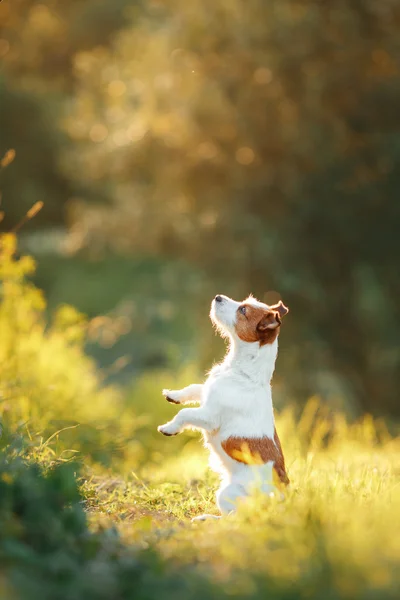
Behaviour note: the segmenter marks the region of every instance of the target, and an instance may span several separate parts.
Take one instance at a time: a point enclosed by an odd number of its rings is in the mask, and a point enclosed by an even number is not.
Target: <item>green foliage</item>
[[[71,63],[77,50],[88,49],[107,43],[114,32],[126,22],[132,2],[128,0],[116,0],[110,3],[106,0],[87,0],[84,4],[79,0],[72,0],[66,3],[61,0],[51,0],[39,3],[34,0],[13,0],[12,4],[6,0],[0,10],[0,17],[2,21],[2,40],[7,43],[1,46],[5,70],[10,79],[14,81],[18,78],[24,88],[44,92],[46,87],[55,90],[70,91],[73,84],[73,75],[71,71]]]
[[[113,254],[96,261],[80,254],[72,256],[41,255],[33,280],[38,287],[47,291],[48,311],[50,315],[63,303],[71,304],[87,315],[89,320],[86,349],[94,356],[106,379],[130,384],[136,375],[146,369],[161,368],[180,369],[183,362],[197,360],[199,349],[193,341],[198,325],[198,320],[187,308],[197,304],[197,295],[202,285],[200,274],[184,261],[168,261],[155,257],[123,257]],[[209,332],[212,337],[211,326]]]
[[[45,318],[45,303],[42,293],[25,278],[34,271],[34,263],[31,257],[15,258],[16,241],[14,236],[5,235],[1,237],[0,262],[0,279],[1,285],[0,320],[1,338],[0,342],[1,388],[2,399],[0,407],[3,421],[9,429],[25,428],[31,438],[40,439],[43,450],[59,454],[64,451],[66,458],[79,451],[97,460],[117,459],[122,454],[129,453],[131,439],[135,430],[135,417],[131,411],[127,411],[116,389],[100,387],[100,380],[93,361],[84,354],[83,347],[87,326],[86,319],[71,307],[61,306],[55,315],[51,326],[47,326]]]
[[[182,593],[182,598],[192,587],[196,593],[193,597],[200,599],[203,592],[212,586],[195,576],[194,580],[183,578],[152,550],[143,551],[139,546],[125,547],[121,541],[115,528],[93,532],[89,530],[82,496],[76,482],[76,465],[71,464],[54,467],[45,473],[39,465],[25,463],[13,450],[3,448],[0,460],[0,521],[1,597],[35,600],[74,599],[121,599],[134,597],[139,599],[153,597],[162,589],[167,599]]]

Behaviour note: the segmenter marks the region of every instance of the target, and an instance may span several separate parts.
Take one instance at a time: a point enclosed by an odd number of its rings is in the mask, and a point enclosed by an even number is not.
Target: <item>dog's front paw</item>
[[[166,436],[174,436],[178,434],[179,432],[176,427],[172,422],[171,422],[166,423],[166,424],[158,426],[157,430],[161,433]]]
[[[175,404],[180,404],[180,401],[177,396],[178,392],[174,390],[163,389],[162,393],[168,402]]]

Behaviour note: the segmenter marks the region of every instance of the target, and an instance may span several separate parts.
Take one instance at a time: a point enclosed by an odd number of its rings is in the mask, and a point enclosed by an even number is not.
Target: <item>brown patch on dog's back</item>
[[[275,428],[274,435],[274,439],[264,436],[261,438],[249,438],[236,436],[232,436],[221,443],[222,448],[230,457],[238,462],[251,465],[264,464],[270,461],[274,462],[274,468],[281,482],[287,485],[289,481],[286,471],[284,458],[279,438]]]

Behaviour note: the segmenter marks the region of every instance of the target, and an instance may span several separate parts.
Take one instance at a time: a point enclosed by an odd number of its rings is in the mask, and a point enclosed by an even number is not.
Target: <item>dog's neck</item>
[[[275,362],[277,357],[278,347],[277,339],[271,344],[266,344],[262,346],[257,342],[253,343],[244,342],[237,338],[231,337],[229,350],[223,362],[223,365],[257,383],[267,383],[269,386],[275,367]]]

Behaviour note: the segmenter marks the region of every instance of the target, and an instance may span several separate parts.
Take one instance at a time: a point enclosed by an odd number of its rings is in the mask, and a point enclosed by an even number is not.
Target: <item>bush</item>
[[[45,301],[41,292],[26,279],[34,270],[35,266],[31,256],[16,258],[16,238],[10,234],[1,237],[0,262],[0,362],[2,366],[0,385],[1,396],[0,415],[6,427],[13,431],[18,429],[37,442],[35,446],[48,455],[67,460],[78,451],[98,461],[106,461],[131,454],[131,461],[135,462],[135,445],[131,443],[135,428],[135,419],[132,410],[127,410],[118,391],[110,387],[101,388],[101,379],[92,360],[85,355],[83,349],[87,325],[85,318],[69,305],[58,308],[51,325],[47,326],[45,318]]]
[[[46,472],[37,464],[28,464],[21,457],[18,447],[18,440],[14,439],[14,443],[3,449],[0,458],[0,556],[1,598],[11,598],[50,600],[63,599],[74,600],[138,598],[155,597],[163,589],[165,598],[173,598],[180,589],[184,598],[192,587],[196,592],[193,598],[202,598],[202,592],[211,587],[199,578],[187,579],[176,574],[173,568],[169,569],[152,550],[141,550],[139,546],[127,548],[122,543],[116,530],[112,528],[93,533],[89,530],[84,507],[84,502],[76,482],[76,465],[70,463],[53,467]]]

